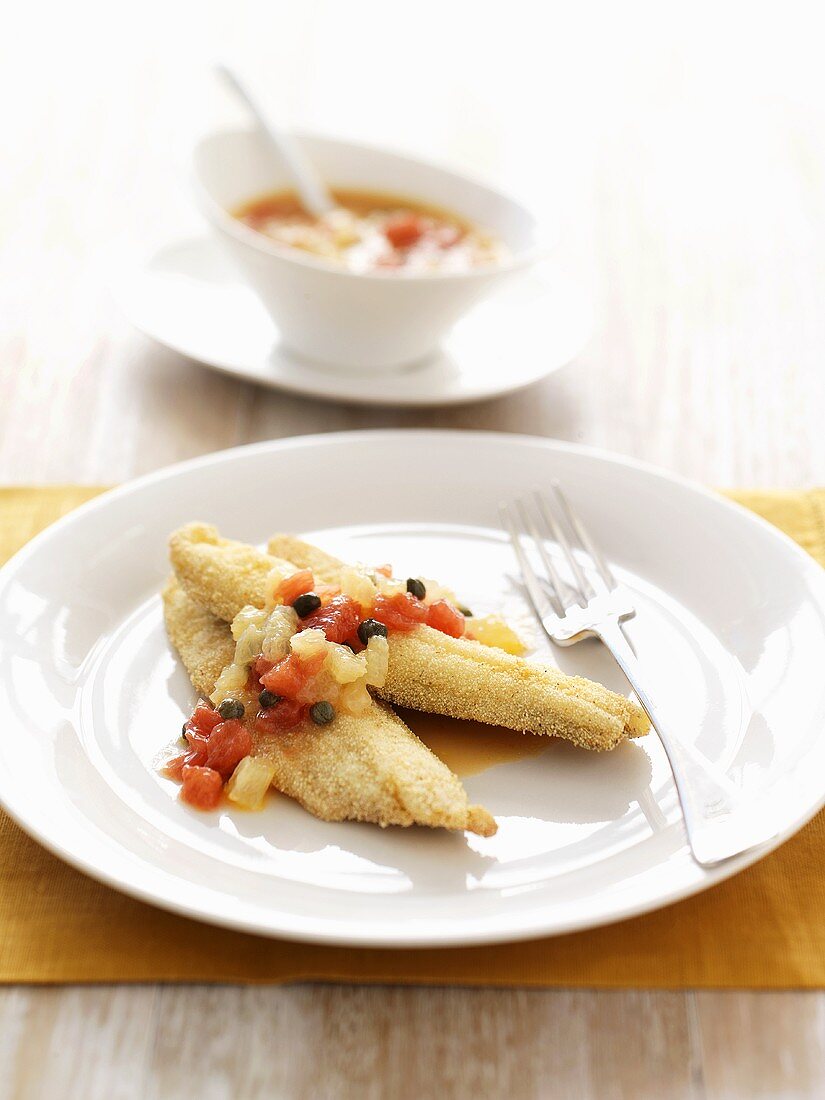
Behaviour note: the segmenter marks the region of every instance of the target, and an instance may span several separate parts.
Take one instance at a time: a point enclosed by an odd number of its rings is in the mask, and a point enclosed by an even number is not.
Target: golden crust
[[[611,749],[627,737],[643,736],[650,727],[645,711],[629,699],[585,678],[567,676],[553,667],[539,665],[463,638],[458,640],[424,626],[404,635],[391,635],[389,673],[380,695],[390,702],[411,708],[544,735],[561,737],[590,750]],[[318,579],[333,581],[343,562],[291,535],[278,535],[269,540],[268,551],[298,567],[311,568]]]
[[[379,694],[389,702],[409,708],[482,722],[541,735],[558,736],[590,750],[610,750],[630,736],[646,732],[646,725],[640,729],[636,709],[629,700],[583,678],[566,676],[552,668],[534,664],[478,642],[453,638],[424,625],[407,634],[398,634],[391,640],[388,676]]]
[[[372,714],[362,718],[339,714],[329,727],[322,728],[308,722],[275,737],[256,736],[255,754],[264,756],[276,766],[274,784],[319,818],[334,821],[349,819],[406,826],[414,824],[475,832],[483,836],[491,836],[498,830],[494,819],[484,807],[468,804],[466,792],[457,777],[427,748],[385,704],[375,703]]]
[[[179,653],[195,689],[203,696],[208,696],[214,688],[215,683],[223,668],[233,660],[235,645],[225,622],[194,604],[173,576],[167,583],[162,592],[165,622],[169,638]]]
[[[310,568],[318,581],[331,584],[338,583],[339,572],[344,563],[339,559],[317,547],[289,534],[278,534],[269,539],[267,550],[269,555],[293,563],[297,568]]]
[[[296,800],[315,816],[328,821],[352,820],[405,826],[416,824],[493,835],[497,827],[494,818],[481,806],[469,805],[462,784],[387,706],[376,703],[371,714],[362,718],[339,714],[330,726],[321,728],[310,722],[272,738],[253,731],[254,754],[265,757],[276,767],[273,785]],[[167,631],[198,691],[208,696],[221,669],[233,658],[234,644],[227,624],[191,599],[173,578],[162,592]]]
[[[226,622],[231,622],[240,610],[248,604],[262,607],[265,599],[265,582],[270,571],[279,561],[249,545],[222,538],[215,527],[201,523],[190,523],[175,531],[170,538],[170,559],[177,578],[187,593],[197,602]]]

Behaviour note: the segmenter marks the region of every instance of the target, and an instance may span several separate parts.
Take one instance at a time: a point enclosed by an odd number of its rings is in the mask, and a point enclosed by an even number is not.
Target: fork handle
[[[771,839],[777,832],[765,818],[764,811],[752,806],[743,807],[733,784],[695,749],[673,735],[654,702],[643,686],[639,662],[617,619],[612,619],[593,630],[611,653],[633,689],[661,742],[669,761],[683,814],[689,844],[695,860],[703,866],[711,866]]]

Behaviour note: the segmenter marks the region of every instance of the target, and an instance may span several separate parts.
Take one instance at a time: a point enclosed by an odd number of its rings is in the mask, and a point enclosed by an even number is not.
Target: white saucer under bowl
[[[213,368],[259,384],[329,400],[371,405],[418,406],[458,404],[497,397],[526,387],[562,367],[579,353],[592,330],[592,312],[586,296],[549,262],[518,277],[482,303],[456,325],[439,353],[410,368],[381,375],[327,368],[303,359],[282,345],[273,322],[217,242],[206,236],[168,244],[115,281],[115,292],[123,310],[136,327],[161,344]]]

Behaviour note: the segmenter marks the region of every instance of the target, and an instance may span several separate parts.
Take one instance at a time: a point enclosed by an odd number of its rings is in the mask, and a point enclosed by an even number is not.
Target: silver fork
[[[535,493],[501,506],[501,517],[509,535],[532,608],[548,638],[560,646],[571,646],[586,638],[595,636],[607,647],[630,684],[665,749],[674,778],[693,858],[701,865],[710,866],[755,847],[774,837],[778,831],[765,819],[764,810],[742,803],[737,789],[714,765],[672,732],[642,682],[641,666],[620,624],[637,614],[629,591],[621,586],[557,483],[552,483],[550,494]],[[572,583],[561,576],[547,545],[554,542],[567,566]],[[535,569],[525,545],[533,544],[541,569]]]

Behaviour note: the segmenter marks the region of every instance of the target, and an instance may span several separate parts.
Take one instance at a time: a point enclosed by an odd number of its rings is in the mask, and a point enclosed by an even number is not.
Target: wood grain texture
[[[0,1081],[0,1098],[87,1100],[140,1097],[149,1100],[226,1100],[241,1096],[248,1100],[273,1096],[393,1098],[411,1100],[423,1096],[494,1098],[505,1095],[520,1100],[557,1096],[683,1100],[820,1096],[825,1085],[825,1016],[819,994],[612,992],[366,988],[319,985],[293,988],[183,986],[0,990],[0,1028],[4,1073]]]
[[[532,5],[488,6],[422,0],[396,48],[386,49],[387,10],[377,3],[150,2],[133,7],[86,0],[67,6],[42,1],[15,7],[0,41],[0,120],[7,154],[0,180],[0,477],[4,482],[119,481],[174,461],[247,441],[350,428],[430,426],[527,432],[608,447],[713,484],[791,486],[825,482],[825,145],[821,72],[813,4],[784,5],[780,18],[752,5]],[[202,125],[239,117],[210,81],[206,66],[216,55],[239,61],[286,121],[417,150],[486,173],[561,212],[560,256],[592,289],[599,326],[578,361],[524,394],[465,408],[428,412],[360,409],[315,402],[234,382],[149,343],[124,322],[110,292],[112,265],[122,261],[125,240],[145,242],[198,229],[184,181],[184,151]],[[470,991],[332,987],[244,988],[6,988],[0,991],[0,1098],[103,1097],[697,1097],[815,1097],[825,1093],[825,1002],[821,994]],[[471,19],[475,49],[456,51]]]
[[[668,1082],[668,1095],[681,1099],[704,1095],[682,994],[611,992],[597,996],[584,992],[473,991],[319,986],[301,988],[176,986],[157,990],[88,989],[0,992],[0,1021],[17,1032],[4,1063],[8,1071],[0,1096],[35,1098],[60,1094],[68,1100],[94,1100],[98,1097],[204,1098],[313,1097],[415,1098],[437,1094],[446,1098],[511,1096],[516,1100],[545,1097],[560,1085],[567,1096],[660,1098],[663,1080]]]

